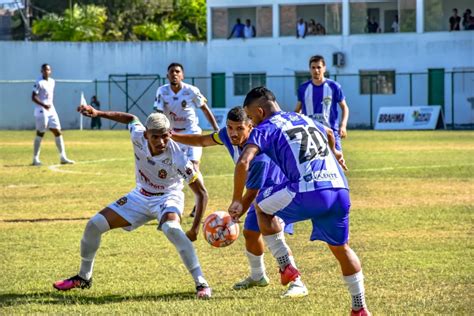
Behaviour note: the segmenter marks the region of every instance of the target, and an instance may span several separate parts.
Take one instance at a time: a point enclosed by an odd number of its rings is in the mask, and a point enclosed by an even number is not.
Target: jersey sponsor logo
[[[173,96],[173,100],[175,100],[175,101],[179,99],[177,96]]]
[[[186,120],[186,118],[185,117],[181,117],[177,116],[177,114],[173,112],[170,112],[170,117],[172,121],[179,122],[185,122]]]
[[[171,159],[169,158],[167,158],[161,161],[161,162],[166,165],[171,165],[172,163],[171,164]]]
[[[163,169],[161,169],[158,174],[159,178],[164,179],[166,179],[167,175],[167,171]]]
[[[181,105],[184,109],[187,105],[187,104],[186,100],[183,100],[181,104]]]
[[[147,157],[147,162],[152,165],[154,166],[156,164],[155,161],[154,161],[151,159]]]
[[[131,142],[138,148],[138,149],[143,150],[143,145],[139,142],[134,140],[134,141]],[[132,128],[129,129],[132,130]]]
[[[270,187],[266,189],[263,192],[263,198],[266,198],[271,195],[273,188],[274,187]]]
[[[330,181],[335,180],[339,178],[338,174],[333,172],[328,172],[327,170],[323,170],[321,171],[316,171],[306,175],[302,178],[307,182],[316,181]]]
[[[120,199],[116,201],[116,203],[118,206],[122,206],[126,204],[128,200],[127,201],[127,197],[124,197],[120,198]]]
[[[148,185],[156,189],[160,190],[164,190],[165,188],[165,186],[156,184],[150,181],[150,179],[140,170],[138,170],[141,180],[147,184]]]
[[[327,96],[325,97],[324,97],[322,101],[322,105],[329,106],[330,106],[332,102],[332,98],[331,96]]]
[[[182,94],[183,95],[187,95],[185,96],[190,95],[191,95],[191,92],[187,90],[184,90]]]

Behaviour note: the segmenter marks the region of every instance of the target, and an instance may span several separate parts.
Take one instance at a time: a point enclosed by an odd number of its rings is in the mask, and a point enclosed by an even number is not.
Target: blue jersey
[[[246,184],[246,188],[259,190],[265,188],[284,182],[287,180],[280,168],[273,163],[268,156],[261,154],[256,157],[252,162],[249,169]],[[215,142],[225,146],[234,162],[236,164],[243,149],[236,145],[233,145],[227,133],[226,127],[211,135]]]
[[[290,188],[295,192],[305,192],[330,188],[349,188],[342,169],[329,148],[324,126],[303,115],[290,112],[277,112],[254,128],[246,144],[253,144],[259,147],[260,151],[270,157],[280,168],[291,183]]]
[[[319,86],[313,84],[311,80],[300,85],[298,89],[298,101],[300,101],[302,106],[302,113],[310,117],[324,125],[336,131],[339,129],[338,114],[338,104],[345,99],[342,89],[339,83],[329,79],[325,79],[324,83]]]

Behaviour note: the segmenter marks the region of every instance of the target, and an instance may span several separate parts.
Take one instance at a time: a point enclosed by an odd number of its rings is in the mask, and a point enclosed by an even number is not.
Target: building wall
[[[207,74],[207,48],[205,43],[165,42],[84,43],[56,42],[8,42],[0,42],[0,129],[34,129],[33,106],[31,99],[31,93],[34,80],[40,76],[40,66],[44,63],[50,63],[53,71],[52,77],[58,81],[55,94],[55,105],[59,114],[63,128],[79,128],[79,115],[74,111],[79,102],[82,90],[88,100],[95,92],[95,86],[92,80],[107,80],[110,74],[156,74],[165,75],[168,64],[172,62],[179,62],[184,65],[186,76],[195,76]],[[117,85],[112,85],[110,105],[114,108],[124,110],[126,97]],[[156,90],[160,82],[156,81],[144,98],[140,98],[140,106],[147,112],[151,111]],[[131,98],[136,99],[152,80],[131,81],[129,86]],[[107,84],[98,84],[99,99],[104,107],[109,105],[108,95],[109,89]],[[85,80],[79,83],[62,82],[61,79],[74,80]],[[7,83],[3,80],[23,80],[17,83]],[[142,112],[138,110],[137,115],[144,116]],[[130,105],[134,102],[129,100]]]

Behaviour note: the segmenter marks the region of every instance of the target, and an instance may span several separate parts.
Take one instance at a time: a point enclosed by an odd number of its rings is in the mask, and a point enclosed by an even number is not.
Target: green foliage
[[[94,5],[78,6],[80,5],[75,4],[72,9],[66,9],[63,16],[59,16],[53,13],[47,15],[41,20],[34,21],[32,29],[33,34],[43,39],[55,41],[103,41],[104,25],[107,19],[106,10],[105,8]]]
[[[133,29],[134,34],[140,37],[148,40],[159,41],[175,40],[178,41],[189,41],[193,38],[191,34],[188,33],[181,27],[179,22],[175,21],[166,20],[161,21],[160,25],[153,23],[148,23],[140,25],[134,26]]]

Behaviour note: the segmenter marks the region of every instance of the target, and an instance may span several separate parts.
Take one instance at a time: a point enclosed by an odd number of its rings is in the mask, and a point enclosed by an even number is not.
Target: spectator
[[[99,131],[101,128],[101,118],[97,116],[98,117],[92,117],[91,120],[91,129],[94,129],[96,126]],[[98,101],[96,96],[92,96],[90,105],[94,107],[95,109],[100,110],[100,102]]]
[[[256,32],[255,27],[251,24],[251,20],[250,19],[246,19],[246,23],[244,27],[243,34],[244,32],[244,38],[252,38],[256,36]]]
[[[303,18],[300,18],[297,24],[296,29],[296,37],[299,38],[305,38],[306,34],[307,36],[308,25],[307,27],[307,22],[304,21]]]
[[[316,35],[316,23],[314,19],[310,19],[310,21],[308,25],[307,32],[308,35]]]
[[[391,28],[392,32],[397,33],[400,31],[399,24],[399,20],[398,15],[396,15],[394,20],[391,26]]]
[[[377,22],[376,22],[374,17],[370,17],[367,22],[367,29],[368,33],[377,33],[379,28],[379,26]]]
[[[236,20],[236,24],[234,25],[232,30],[230,34],[227,39],[229,39],[233,37],[238,38],[244,38],[244,24],[242,24],[240,18],[237,18]]]
[[[466,9],[466,10],[463,15],[463,19],[462,23],[465,30],[474,30],[474,17],[471,16],[472,13],[470,9]]]
[[[317,23],[316,26],[316,35],[325,35],[326,33],[326,31],[324,27],[321,23]]]
[[[458,16],[458,12],[457,8],[455,8],[451,11],[453,11],[453,15],[449,18],[450,30],[451,31],[458,31],[460,30],[460,26],[461,18],[462,17]]]

